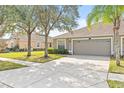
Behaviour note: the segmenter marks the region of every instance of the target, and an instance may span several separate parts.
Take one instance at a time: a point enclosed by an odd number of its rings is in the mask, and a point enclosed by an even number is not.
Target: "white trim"
[[[114,48],[113,37],[111,37],[111,55],[114,55]]]
[[[123,42],[124,36],[121,36],[121,56],[123,56]]]
[[[103,37],[93,38],[91,37],[91,39],[111,39],[111,54],[112,56],[114,52],[113,51],[113,38],[111,37]],[[71,40],[71,44],[72,54],[74,54],[73,51],[74,53],[73,44],[74,40],[88,40],[90,37],[88,38],[81,38],[73,39]]]
[[[57,50],[58,48],[58,41],[60,40],[64,40],[64,45],[66,50],[67,46],[66,48],[66,39],[57,39]]]
[[[65,44],[65,49],[67,49],[66,43],[66,39],[64,40]]]
[[[71,53],[73,56],[73,39],[71,39]]]
[[[71,39],[74,40],[88,40],[90,38],[78,38],[76,39]]]

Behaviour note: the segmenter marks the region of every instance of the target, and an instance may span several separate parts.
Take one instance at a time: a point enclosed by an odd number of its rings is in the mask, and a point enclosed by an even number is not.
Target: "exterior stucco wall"
[[[123,45],[122,49],[122,53],[124,56],[124,38],[121,40],[123,40],[122,43],[123,44],[122,47]]]
[[[44,49],[45,47],[45,43],[44,42],[36,41],[32,41],[31,44],[31,48],[40,48]],[[28,44],[27,45],[27,41],[19,41],[19,48],[27,48]],[[50,43],[51,43],[53,42],[48,42],[48,47],[50,47]],[[40,43],[40,47],[37,47],[37,43]]]
[[[7,46],[7,41],[5,40],[0,40],[0,53],[1,51],[1,50],[5,49]]]
[[[41,40],[42,41],[38,40],[31,40],[31,48],[40,48],[44,49],[45,47],[45,42]],[[26,40],[20,39],[19,41],[18,39],[18,44],[20,49],[27,49],[28,45],[28,41]],[[14,46],[18,45],[17,44],[17,40],[13,39],[7,41],[7,46],[8,48],[12,48],[11,44],[13,43]],[[48,47],[50,47],[50,42],[51,44],[52,48],[53,46],[53,42],[51,41],[49,42],[48,40]],[[40,43],[40,47],[37,47],[37,43]]]
[[[12,42],[14,46],[19,45],[19,48],[22,49],[27,49],[28,45],[28,38],[26,34],[13,33],[11,37],[10,36],[10,40],[7,41],[8,46],[6,47],[11,48],[12,48],[11,46]],[[45,47],[45,36],[41,36],[38,34],[34,32],[33,34],[32,32],[31,39],[31,48],[38,48],[36,49],[40,48],[44,49]],[[52,48],[53,46],[53,38],[52,37],[48,37],[48,47],[50,47],[50,44]],[[37,43],[39,43],[39,47],[37,47]]]
[[[66,39],[66,49],[70,50],[69,49],[69,39]]]
[[[66,49],[68,49],[68,51],[71,51],[72,47],[71,49],[71,43],[72,39],[68,38],[67,40],[66,38]]]
[[[53,48],[57,48],[57,39],[54,39],[53,42]]]

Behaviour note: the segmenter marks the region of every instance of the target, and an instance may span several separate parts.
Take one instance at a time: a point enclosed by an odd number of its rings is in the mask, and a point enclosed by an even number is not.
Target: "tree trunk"
[[[115,50],[115,30],[112,32],[114,32],[113,39],[113,50],[114,48],[113,53],[113,57],[115,58],[116,53]]]
[[[114,48],[115,52],[116,63],[119,67],[120,63],[120,45],[119,41],[120,43],[119,32],[116,28],[115,30],[114,41],[114,46],[115,50]]]
[[[27,57],[29,57],[31,56],[31,34],[30,33],[26,33],[28,34],[28,48],[27,52],[28,50]]]
[[[17,35],[16,44],[16,45],[19,50],[19,37]]]
[[[49,35],[45,34],[45,52],[44,57],[47,58],[48,58],[48,36]]]

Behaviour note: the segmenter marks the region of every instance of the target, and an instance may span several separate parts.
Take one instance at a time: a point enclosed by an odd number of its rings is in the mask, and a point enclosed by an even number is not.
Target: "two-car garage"
[[[88,39],[84,40],[86,39],[82,40],[82,39],[73,40],[73,54],[78,55],[91,55],[95,56],[93,55],[100,56],[107,56],[111,55],[111,39],[110,38],[108,39]]]

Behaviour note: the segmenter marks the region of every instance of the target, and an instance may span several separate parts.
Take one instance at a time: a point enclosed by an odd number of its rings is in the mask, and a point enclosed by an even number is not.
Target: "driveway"
[[[41,64],[36,65],[19,69],[4,71],[0,71],[0,87],[22,87],[27,88],[25,87],[41,88],[45,87],[60,88],[82,88],[101,87],[105,88],[109,86],[108,85],[106,81],[108,68],[109,64],[109,57],[93,56],[82,56],[68,55],[68,56],[63,58],[52,61],[47,63]]]

